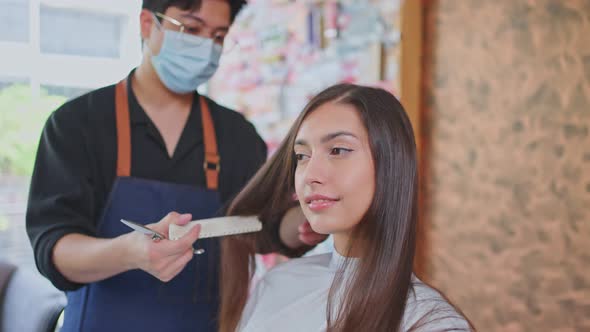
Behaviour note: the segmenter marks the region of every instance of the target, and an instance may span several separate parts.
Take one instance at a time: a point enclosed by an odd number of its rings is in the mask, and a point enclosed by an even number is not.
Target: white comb
[[[180,238],[197,224],[201,224],[201,229],[199,239],[231,235],[253,232],[259,232],[262,228],[262,224],[256,216],[245,217],[239,216],[226,216],[228,217],[223,217],[204,219],[192,221],[187,224],[182,226],[174,224],[170,224],[169,229],[169,239],[176,240]]]

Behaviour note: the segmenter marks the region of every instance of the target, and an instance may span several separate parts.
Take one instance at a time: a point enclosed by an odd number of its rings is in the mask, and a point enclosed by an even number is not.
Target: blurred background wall
[[[590,331],[590,0],[517,0],[440,0],[424,2],[424,81],[422,125],[424,167],[424,228],[426,232],[428,257],[424,277],[446,292],[464,311],[481,331]]]

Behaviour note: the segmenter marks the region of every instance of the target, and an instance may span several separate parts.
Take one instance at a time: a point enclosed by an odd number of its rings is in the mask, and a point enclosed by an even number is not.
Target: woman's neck
[[[361,257],[362,249],[362,245],[359,241],[351,242],[352,237],[351,232],[347,232],[343,233],[333,233],[334,245],[336,252],[342,256],[347,257],[356,258]]]

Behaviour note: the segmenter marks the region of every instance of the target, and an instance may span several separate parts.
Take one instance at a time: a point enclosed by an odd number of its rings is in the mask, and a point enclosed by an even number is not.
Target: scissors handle
[[[158,233],[154,233],[151,238],[153,242],[158,242],[161,240],[165,239]],[[205,251],[204,249],[200,248],[198,249],[193,249],[193,253],[196,255],[200,255],[204,253]]]
[[[156,242],[160,242],[158,241],[162,240],[166,238],[162,237],[159,233],[153,233],[151,237],[152,241]]]

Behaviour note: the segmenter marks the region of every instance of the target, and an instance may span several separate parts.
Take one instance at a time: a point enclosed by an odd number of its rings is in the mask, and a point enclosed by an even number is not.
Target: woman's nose
[[[327,165],[325,160],[321,160],[320,156],[312,156],[309,160],[306,166],[305,173],[305,183],[309,185],[314,184],[320,184],[325,182],[326,176],[326,171]]]

